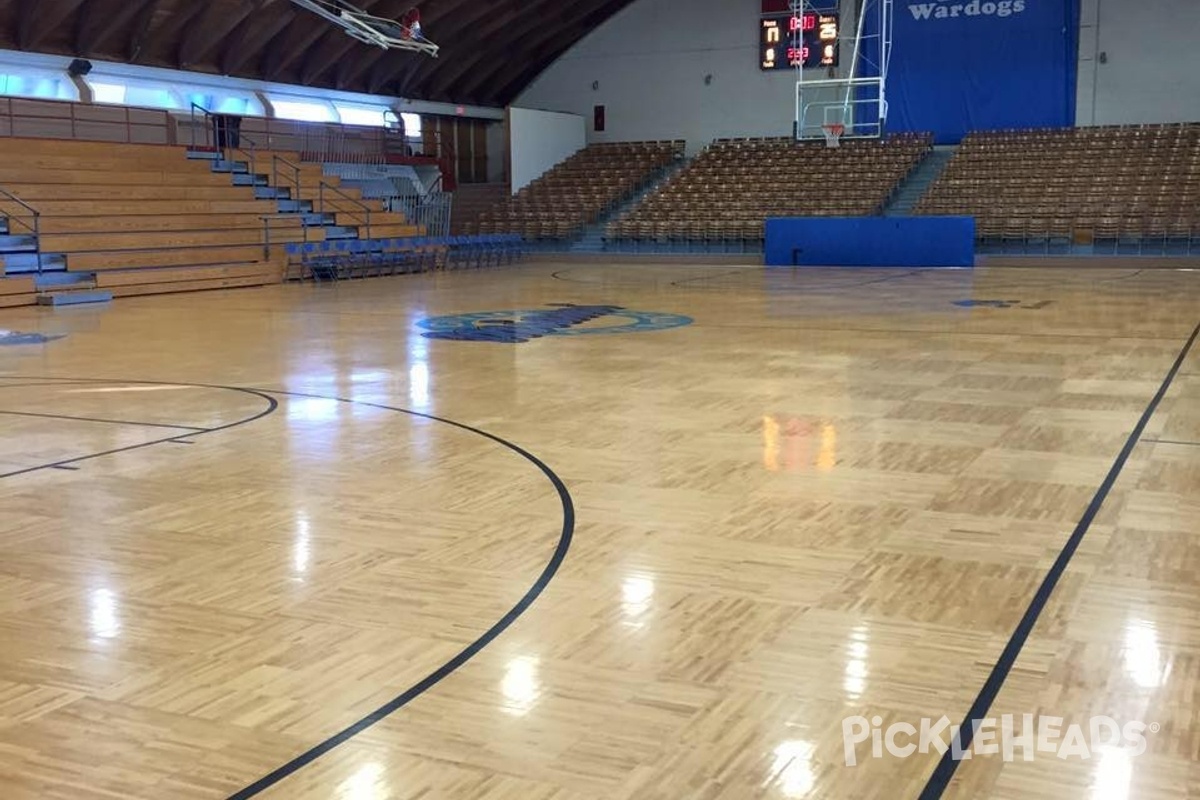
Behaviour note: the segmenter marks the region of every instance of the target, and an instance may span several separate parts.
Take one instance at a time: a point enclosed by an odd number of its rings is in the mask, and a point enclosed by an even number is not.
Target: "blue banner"
[[[1013,128],[1072,126],[1074,122],[1079,0],[898,0],[894,7],[893,45],[886,90],[889,107],[888,131],[933,132],[937,143],[957,143],[968,131]],[[877,0],[867,0],[866,34],[878,33]],[[873,47],[868,47],[860,74],[872,75],[866,61],[878,61]]]

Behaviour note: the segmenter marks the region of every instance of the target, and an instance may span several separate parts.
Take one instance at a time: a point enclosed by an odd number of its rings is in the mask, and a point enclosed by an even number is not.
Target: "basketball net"
[[[830,123],[822,126],[825,138],[827,148],[836,148],[840,147],[840,140],[845,131],[845,125],[841,123]]]
[[[420,10],[414,7],[407,12],[400,20],[400,26],[403,32],[402,38],[407,39],[423,39],[420,21]]]

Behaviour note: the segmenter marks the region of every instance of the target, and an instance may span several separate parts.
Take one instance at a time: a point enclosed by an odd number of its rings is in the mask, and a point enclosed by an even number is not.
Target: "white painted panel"
[[[509,119],[512,189],[514,193],[572,154],[586,146],[585,120],[581,115],[513,107],[509,111]]]
[[[1085,0],[1081,11],[1085,26],[1081,28],[1080,73],[1077,120],[1079,124],[1128,124],[1200,120],[1200,54],[1196,46],[1200,33],[1200,3],[1195,0],[1140,0],[1136,4],[1114,0]],[[1092,19],[1098,19],[1098,35],[1087,23]],[[1093,50],[1097,50],[1095,63],[1090,61]]]

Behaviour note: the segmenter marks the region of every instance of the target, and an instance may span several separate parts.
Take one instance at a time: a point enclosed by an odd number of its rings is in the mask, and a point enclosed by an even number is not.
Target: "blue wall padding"
[[[974,265],[975,219],[970,217],[807,217],[803,218],[775,218],[766,220],[765,239],[765,263],[769,266],[833,266],[970,267]]]

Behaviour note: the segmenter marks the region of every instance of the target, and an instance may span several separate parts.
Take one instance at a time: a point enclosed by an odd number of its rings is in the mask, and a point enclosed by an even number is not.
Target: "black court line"
[[[939,271],[938,268],[930,268],[897,272],[898,268],[864,268],[872,271],[887,270],[892,274],[850,282],[821,285],[761,286],[753,284],[747,285],[746,281],[739,282],[719,283],[714,279],[722,276],[703,276],[690,280],[694,281],[703,280],[714,281],[713,285],[704,288],[709,291],[725,291],[731,289],[760,288],[773,296],[784,294],[817,294],[837,292],[846,289],[858,288],[888,282]],[[813,267],[763,267],[763,277],[783,275],[785,270],[791,270],[792,276],[818,279],[824,277],[834,277],[827,274],[814,276],[809,270],[821,270],[826,272],[835,268]],[[681,284],[688,281],[671,282],[672,287],[684,288]],[[734,273],[725,273],[730,274],[745,273],[744,269]],[[698,285],[690,288],[700,288]]]
[[[457,421],[398,407],[364,401],[287,391],[179,382],[121,380],[89,378],[62,378],[51,385],[71,385],[83,383],[179,386],[235,391],[260,397],[267,401],[268,407],[258,414],[224,425],[198,431],[197,436],[231,429],[263,418],[275,412],[279,403],[272,395],[322,399],[391,411],[446,424],[488,439],[526,459],[541,471],[555,489],[562,505],[563,521],[558,542],[548,562],[531,587],[505,615],[474,641],[419,682],[355,723],[324,740],[280,767],[230,796],[229,800],[243,800],[259,794],[403,707],[461,667],[514,623],[542,593],[557,572],[568,552],[574,532],[575,516],[573,501],[562,479],[541,460],[520,446],[494,434]],[[0,479],[45,469],[78,469],[74,463],[166,443],[191,444],[176,436],[37,466],[0,475]]]
[[[1112,282],[1126,280],[1140,275],[1144,273],[1146,269],[1138,269],[1127,275],[1120,276],[1104,279],[1098,282]]]
[[[595,287],[599,289],[648,289],[668,286],[674,284],[643,281],[636,281],[632,282],[626,281],[590,281],[566,277],[567,273],[577,270],[578,266],[551,273],[551,278],[558,281]]]
[[[1197,324],[1128,438],[1109,471],[1039,587],[963,721],[956,737],[960,745],[946,750],[919,796],[919,800],[939,800],[949,786],[960,762],[954,756],[955,752],[966,753],[973,739],[976,725],[984,720],[1060,579],[1113,487],[1148,424],[1165,396],[1200,334],[1200,324]]]
[[[559,539],[548,562],[531,587],[504,616],[452,658],[414,685],[361,719],[326,739],[260,779],[229,796],[228,800],[246,800],[277,784],[330,751],[397,711],[436,685],[465,664],[514,623],[544,591],[562,564],[571,544],[575,522],[573,501],[563,481],[553,470],[537,457],[515,443],[481,429],[456,421],[416,411],[382,404],[321,395],[263,389],[255,389],[259,392],[313,399],[320,399],[396,412],[418,418],[443,423],[490,440],[526,459],[544,475],[556,491],[562,507],[563,520]]]
[[[714,292],[746,287],[743,283],[733,282],[706,286],[697,282],[704,281],[716,281],[721,278],[737,275],[756,274],[761,279],[764,275],[784,274],[783,270],[793,270],[796,274],[815,279],[834,277],[830,275],[814,275],[806,270],[831,268],[768,267],[750,265],[710,275],[704,275],[669,281],[663,283],[655,281],[628,282],[594,281],[583,280],[567,277],[567,273],[580,269],[576,266],[551,273],[551,278],[559,281],[608,289],[649,289],[669,287],[688,290]],[[866,280],[831,285],[778,287],[776,293],[827,292],[876,284],[940,270],[934,268],[909,270],[899,274],[891,274]]]
[[[80,378],[65,378],[57,380],[54,385],[68,386],[82,384],[123,384],[169,386],[181,386],[237,392],[258,397],[266,402],[266,407],[256,414],[220,426],[194,431],[188,435],[198,436],[232,429],[261,419],[274,413],[278,407],[278,401],[264,392],[239,387],[159,381],[144,381]],[[8,478],[49,469],[56,469],[107,456],[141,449],[168,442],[179,437],[178,432],[173,436],[56,461],[0,474],[0,479]],[[50,380],[42,377],[29,377],[28,380]]]
[[[136,421],[118,420],[101,418],[56,414],[7,410],[0,409],[0,415],[40,418],[98,423],[118,425],[162,428],[198,432],[204,432],[208,429],[192,426]]]
[[[1053,333],[1035,333],[1024,331],[965,331],[953,329],[879,329],[840,327],[826,327],[800,324],[796,325],[771,325],[724,323],[705,323],[704,328],[763,330],[776,330],[796,332],[836,332],[883,334],[916,334],[957,338],[967,336],[1067,339],[1098,339],[1120,341],[1165,341],[1178,342],[1178,337],[1124,335]],[[815,319],[817,315],[812,315],[798,319]],[[822,314],[823,318],[830,314]],[[1188,372],[1180,375],[1187,376]]]
[[[686,284],[706,280],[714,280],[718,278],[745,273],[746,268],[741,269],[729,270],[712,275],[705,275],[671,281],[668,284],[673,287],[681,288]]]

